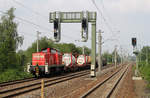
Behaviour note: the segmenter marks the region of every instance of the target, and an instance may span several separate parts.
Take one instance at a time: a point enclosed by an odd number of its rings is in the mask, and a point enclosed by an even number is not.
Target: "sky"
[[[61,11],[65,12],[86,11],[96,11],[97,13],[97,21],[96,28],[97,32],[100,28],[103,32],[102,35],[104,44],[102,46],[102,51],[104,52],[109,51],[107,52],[112,52],[114,49],[115,45],[117,45],[117,49],[119,52],[122,47],[124,54],[128,54],[128,53],[132,54],[133,50],[131,43],[131,38],[133,37],[137,37],[138,48],[142,47],[146,45],[150,45],[150,40],[149,35],[150,37],[149,29],[150,21],[149,16],[150,18],[150,0],[93,0],[93,1],[97,4],[98,10],[96,7],[92,1],[92,0],[6,0],[0,0],[0,11],[6,11],[10,8],[12,7],[16,8],[15,12],[15,16],[33,23],[28,23],[24,21],[20,20],[16,18],[15,21],[18,25],[18,34],[24,37],[24,41],[23,45],[18,49],[21,49],[26,50],[37,39],[37,31],[41,32],[40,37],[46,36],[49,38],[53,38],[53,24],[49,22],[49,14],[50,12]],[[67,23],[62,23],[61,26],[61,32],[62,34],[60,43],[73,43],[77,45],[78,46],[86,46],[90,48],[91,46],[91,26],[89,22],[89,39],[86,43],[82,42],[80,42],[81,38],[80,34],[81,30],[81,24],[77,23],[71,23],[65,24]],[[0,12],[0,16],[2,15]]]

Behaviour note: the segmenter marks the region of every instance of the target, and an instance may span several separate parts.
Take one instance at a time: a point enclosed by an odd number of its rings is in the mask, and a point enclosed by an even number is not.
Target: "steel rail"
[[[81,98],[86,98],[87,97],[97,89],[109,80],[114,76],[121,71],[122,67],[120,69],[111,75],[101,82],[96,85],[87,92],[80,97]],[[109,98],[109,97],[111,94],[110,95],[109,94],[107,98]],[[125,73],[127,69],[126,68],[125,72],[122,72]],[[128,67],[127,66],[127,68],[128,68]],[[124,75],[125,74],[123,74],[123,75]],[[119,78],[119,80],[120,80],[120,79]],[[119,83],[119,82],[118,81],[118,83]],[[112,90],[112,92],[113,92],[113,91]],[[110,93],[111,93],[111,92],[110,91]]]
[[[32,84],[25,86],[24,86],[17,88],[12,89],[3,91],[0,92],[1,96],[0,97],[4,98],[8,98],[20,95],[28,92],[36,90],[41,88],[41,82],[37,82],[39,83]],[[77,73],[70,75],[59,77],[55,79],[52,79],[44,81],[45,82],[45,86],[43,87],[47,87],[58,83],[64,82],[68,80],[69,80],[83,76],[90,74],[89,73],[89,71],[85,72],[84,70],[83,72]],[[18,90],[27,89],[25,88],[29,88],[29,89],[21,91]],[[12,93],[13,91],[16,93],[10,94],[8,93]],[[3,97],[2,95],[3,93]],[[7,93],[9,94],[6,94]]]

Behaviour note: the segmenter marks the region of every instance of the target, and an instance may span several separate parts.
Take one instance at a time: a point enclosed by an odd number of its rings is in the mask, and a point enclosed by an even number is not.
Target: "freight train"
[[[90,68],[91,61],[91,57],[86,55],[81,55],[75,56],[71,53],[65,53],[63,54],[56,49],[52,48],[45,48],[47,49],[43,49],[39,52],[33,53],[32,56],[32,63],[28,65],[28,72],[32,73],[33,75],[37,77],[41,76],[45,76],[46,75],[58,73],[72,71],[77,71],[77,70]],[[107,64],[107,62],[105,61],[103,61],[103,66]]]

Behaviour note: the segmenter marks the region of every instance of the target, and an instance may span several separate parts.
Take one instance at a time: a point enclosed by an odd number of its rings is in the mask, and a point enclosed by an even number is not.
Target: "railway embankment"
[[[8,69],[10,70],[6,70],[6,71],[1,73],[0,76],[0,83],[13,81],[22,79],[29,78],[30,78],[34,76],[30,74],[21,70],[15,69]]]

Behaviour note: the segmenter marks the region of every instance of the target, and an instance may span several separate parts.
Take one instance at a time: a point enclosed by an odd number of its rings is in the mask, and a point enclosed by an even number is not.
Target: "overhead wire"
[[[47,17],[34,10],[27,6],[23,4],[22,3],[15,0],[12,0],[13,2],[23,7],[24,8],[28,9],[28,10],[37,15],[40,16],[45,19],[46,17],[47,19]],[[19,17],[15,17],[18,19],[27,23],[31,24],[35,26],[49,31],[49,29],[34,23],[25,19]],[[68,38],[71,38],[72,40],[72,38],[66,35],[62,34],[64,36]],[[53,32],[52,30],[51,32]],[[2,11],[1,10],[1,12],[2,12]]]
[[[23,4],[22,3],[15,0],[12,0],[13,2],[29,10],[30,11],[31,11],[35,14],[39,16],[40,16],[47,21],[46,19],[47,17],[40,13],[34,10]]]
[[[37,27],[41,28],[45,30],[51,30],[45,27],[32,22],[28,20],[24,19],[20,17],[15,16],[16,18],[17,19],[25,22],[33,25]],[[2,11],[0,11],[1,13],[6,14],[8,14]]]
[[[104,11],[103,11],[107,17],[110,22],[110,24],[114,25],[111,18],[104,5],[104,4],[103,0],[101,0],[102,8]],[[117,32],[113,34],[110,38],[119,33],[120,33],[120,30],[116,30],[115,32]],[[118,33],[118,31],[119,31],[119,32]]]
[[[13,0],[13,2],[29,10],[30,11],[31,11],[35,14],[39,16],[40,15],[43,19],[44,17],[44,19],[48,17],[42,15],[38,12],[37,12],[34,10],[23,4],[22,3],[15,0]],[[65,34],[65,36],[66,36],[66,35]],[[69,37],[68,36],[68,38],[69,38]]]
[[[112,20],[105,7],[104,4],[103,0],[101,0],[101,2],[103,10],[106,10],[104,12],[107,17],[110,21],[111,25],[112,24]]]
[[[99,8],[95,2],[95,0],[92,0],[92,2],[93,4],[101,15],[101,16],[107,27],[110,31],[111,32],[113,33],[113,31],[111,27],[108,23],[103,15],[102,10],[101,12],[101,8],[100,10]]]
[[[34,23],[28,20],[24,19],[20,17],[17,17],[16,15],[16,19],[23,21],[29,24],[31,24],[44,30],[52,32],[54,31],[48,29],[48,28],[45,27]],[[63,34],[62,33],[63,36],[69,38],[69,39],[73,39],[74,38],[67,35]],[[6,14],[8,14],[2,11],[0,11],[1,13]],[[49,32],[49,34],[50,34],[50,33]]]
[[[111,33],[112,31],[112,36],[109,37],[112,38],[114,35],[118,35],[116,33],[119,33],[120,31],[119,32],[117,31],[115,34],[114,31],[113,32],[112,28],[106,20],[106,19],[103,14],[101,9],[99,8],[95,2],[95,0],[92,0],[93,5],[94,5],[100,14],[106,26],[109,30]],[[102,3],[103,9],[105,9],[103,2]],[[105,41],[109,40],[111,39],[106,39]],[[115,41],[118,39],[113,39]]]
[[[44,17],[44,19],[48,17],[44,16],[38,12],[37,12],[34,10],[23,4],[22,3],[15,0],[13,0],[15,3],[29,10],[30,11],[31,11],[35,14],[39,16],[40,15],[43,19]],[[65,34],[64,36],[66,36]],[[69,38],[69,37],[68,36],[68,38]]]

